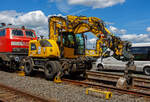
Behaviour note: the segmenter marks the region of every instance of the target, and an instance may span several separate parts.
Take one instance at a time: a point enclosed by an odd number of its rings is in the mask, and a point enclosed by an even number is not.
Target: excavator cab
[[[61,57],[70,58],[76,58],[78,56],[84,55],[85,53],[85,40],[84,36],[85,38],[84,34],[75,34],[72,32],[61,32],[63,33],[59,34],[59,38],[57,42],[60,48],[61,56]]]

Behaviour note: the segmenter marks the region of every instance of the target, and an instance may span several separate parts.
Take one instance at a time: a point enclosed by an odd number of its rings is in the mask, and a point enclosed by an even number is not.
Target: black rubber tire
[[[145,67],[143,71],[145,75],[146,75],[150,76],[150,67]]]
[[[45,69],[44,67],[45,78],[48,80],[53,80],[58,71],[57,70],[57,63],[56,65],[55,61],[48,61],[46,64]]]
[[[61,65],[59,61],[53,61],[57,64],[56,65],[57,68],[56,69],[58,73],[61,69]]]
[[[97,71],[101,71],[105,68],[100,64],[98,64],[97,67]]]
[[[25,62],[24,69],[25,75],[29,76],[32,72],[33,71],[33,67],[31,61],[29,60]]]

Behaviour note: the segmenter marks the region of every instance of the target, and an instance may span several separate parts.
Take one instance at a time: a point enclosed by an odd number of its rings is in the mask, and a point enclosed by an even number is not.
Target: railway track
[[[68,79],[63,79],[63,82],[68,83],[75,85],[87,87],[90,87],[104,90],[105,91],[110,91],[119,93],[124,94],[130,94],[135,96],[140,97],[150,98],[150,93],[148,93],[140,91],[134,90],[120,89],[113,86],[101,84],[89,82],[87,80],[85,81],[72,80]]]
[[[110,91],[119,93],[124,94],[131,94],[135,96],[138,96],[150,98],[150,87],[148,87],[148,85],[150,86],[150,80],[149,78],[139,77],[135,75],[133,77],[135,82],[133,83],[137,83],[133,86],[137,87],[131,90],[123,89],[116,88],[115,86],[111,85],[109,85],[97,82],[95,81],[98,81],[102,79],[106,81],[114,82],[114,83],[124,74],[119,74],[107,72],[103,72],[87,71],[88,76],[91,76],[86,80],[81,80],[75,79],[75,80],[63,78],[62,81],[66,83],[74,84],[80,86],[91,87],[100,89]],[[18,90],[16,92],[16,89],[6,86],[0,84],[0,102],[17,102],[17,100],[24,100],[20,102],[57,102],[54,100],[49,100],[43,99],[39,97],[35,96],[32,95]],[[136,85],[137,84],[139,84],[141,85]],[[147,91],[142,91],[145,90]],[[146,84],[147,86],[145,86]],[[148,91],[149,89],[149,93]]]
[[[38,96],[33,95],[20,90],[16,89],[12,87],[10,87],[0,83],[0,102],[56,102],[56,100],[51,100],[53,99],[49,100],[45,99]]]
[[[123,76],[123,73],[116,73],[108,72],[104,72],[98,71],[100,72],[94,71],[87,71],[88,77],[89,75],[89,80],[95,80],[99,81],[97,80],[101,81],[99,80],[109,81],[115,83],[116,83],[119,78]],[[150,77],[148,76],[142,77],[144,76],[139,76],[135,74],[133,74],[133,85],[137,87],[141,87],[146,88],[150,90]]]
[[[149,78],[139,77],[136,76],[136,75],[132,78],[134,78],[134,86],[130,89],[122,89],[116,88],[116,86],[108,84],[101,83],[101,80],[110,81],[107,83],[111,82],[116,84],[117,80],[122,76],[124,75],[122,74],[115,74],[106,72],[102,72],[88,71],[87,73],[89,77],[88,78],[87,80],[80,80],[76,79],[78,80],[67,79],[63,79],[63,83],[64,82],[77,85],[80,86],[91,87],[100,89],[104,90],[111,91],[123,94],[131,94],[135,96],[138,96],[150,98],[150,80]],[[149,87],[144,85],[149,85]],[[141,84],[144,83],[145,83],[145,84]]]

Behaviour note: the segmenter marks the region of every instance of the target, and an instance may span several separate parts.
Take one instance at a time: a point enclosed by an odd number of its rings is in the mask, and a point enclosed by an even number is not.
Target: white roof
[[[133,42],[132,47],[139,47],[150,46],[150,43],[134,43]]]

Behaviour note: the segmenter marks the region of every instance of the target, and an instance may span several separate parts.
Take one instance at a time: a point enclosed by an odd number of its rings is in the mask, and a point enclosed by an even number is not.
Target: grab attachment
[[[117,82],[116,87],[118,88],[127,89],[133,86],[133,76],[132,78],[133,74],[132,76],[134,70],[135,72],[136,69],[136,65],[135,67],[134,62],[135,61],[131,60],[126,64],[126,67],[124,72],[124,76],[119,78],[119,80]]]

